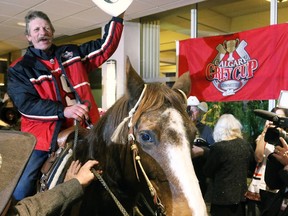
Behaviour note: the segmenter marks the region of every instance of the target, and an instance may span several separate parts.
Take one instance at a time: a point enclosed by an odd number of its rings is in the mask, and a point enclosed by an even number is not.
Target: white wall
[[[125,92],[126,86],[126,69],[125,71],[126,63],[125,65],[127,55],[129,57],[132,65],[140,75],[140,24],[136,22],[124,22],[124,29],[119,45],[117,49],[110,59],[116,60],[116,95],[115,100],[119,99]],[[107,79],[107,63],[102,64],[102,109],[108,109],[113,103],[110,97],[114,97],[110,95],[114,93],[113,87],[113,83]]]

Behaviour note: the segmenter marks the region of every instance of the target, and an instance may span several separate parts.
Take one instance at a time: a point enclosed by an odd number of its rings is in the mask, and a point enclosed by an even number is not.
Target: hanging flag
[[[179,41],[179,45],[178,68],[179,76],[185,72],[190,71],[190,76],[192,83],[191,95],[197,96],[200,101],[231,101],[254,100],[262,100],[277,99],[281,90],[288,90],[288,24],[278,24],[252,30],[226,35],[200,38],[196,38]]]

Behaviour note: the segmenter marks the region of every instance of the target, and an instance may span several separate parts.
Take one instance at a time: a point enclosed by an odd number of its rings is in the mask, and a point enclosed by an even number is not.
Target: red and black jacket
[[[74,45],[52,46],[53,52],[47,57],[42,51],[29,47],[25,55],[12,64],[8,69],[8,83],[7,92],[22,115],[21,124],[21,131],[32,133],[37,137],[37,143],[35,149],[44,151],[55,150],[58,133],[62,129],[73,125],[73,121],[64,118],[64,110],[65,106],[69,106],[73,101],[68,102],[63,100],[61,93],[65,89],[69,91],[68,85],[63,78],[65,74],[82,101],[88,101],[91,105],[89,116],[93,124],[99,119],[99,115],[98,108],[93,98],[88,77],[88,73],[100,66],[112,55],[117,48],[122,34],[123,26],[123,20],[119,18],[113,17],[111,21],[105,26],[105,32],[102,38],[79,45]],[[65,72],[61,70],[60,63],[64,66]],[[61,74],[59,80],[55,74]]]

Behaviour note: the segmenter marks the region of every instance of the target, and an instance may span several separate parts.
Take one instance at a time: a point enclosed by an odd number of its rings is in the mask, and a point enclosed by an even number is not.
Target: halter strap
[[[118,140],[125,123],[129,120],[128,127],[129,129],[132,125],[132,118],[142,99],[144,95],[145,91],[147,87],[147,84],[144,84],[144,87],[138,100],[134,107],[129,111],[128,116],[124,118],[120,124],[119,124],[115,130],[112,135],[111,140],[116,143],[119,142]]]
[[[144,96],[145,91],[147,87],[147,84],[144,84],[144,87],[138,100],[134,107],[129,111],[128,116],[124,118],[120,124],[117,127],[112,136],[111,141],[116,142],[123,128],[125,123],[129,120],[128,127],[129,130],[128,135],[128,142],[130,145],[133,157],[134,168],[137,179],[140,181],[136,164],[138,164],[147,184],[151,196],[153,200],[153,202],[156,207],[155,215],[158,216],[166,215],[166,213],[165,208],[161,202],[160,198],[158,196],[156,191],[146,173],[142,165],[138,151],[138,149],[134,135],[134,132],[132,122],[133,116],[139,105]],[[183,93],[185,96],[184,92]]]
[[[147,87],[147,84],[144,84],[144,87],[138,100],[134,107],[129,111],[129,115],[128,118],[130,118],[129,125],[128,123],[128,127],[129,129],[132,125],[132,118],[135,112],[139,105],[139,104],[143,98],[145,92]]]

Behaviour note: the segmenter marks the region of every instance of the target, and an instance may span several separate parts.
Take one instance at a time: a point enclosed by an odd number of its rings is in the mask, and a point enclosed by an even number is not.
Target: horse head
[[[103,170],[103,178],[116,196],[130,214],[147,215],[169,215],[173,216],[184,215],[206,215],[206,208],[194,170],[191,158],[191,145],[195,137],[196,129],[186,113],[186,96],[190,91],[190,81],[189,74],[182,75],[176,82],[172,88],[160,83],[145,83],[133,68],[128,59],[126,71],[127,89],[125,95],[117,101],[105,114],[89,133],[87,137],[87,144],[80,145],[83,153],[76,153],[77,157],[84,161],[91,158],[97,159],[100,163]],[[106,192],[94,184],[94,190],[97,201],[93,201],[98,215],[107,215],[111,214],[117,215],[116,205],[108,202],[112,200]],[[86,198],[85,202],[91,202],[90,198]],[[87,205],[84,209],[88,209]]]

